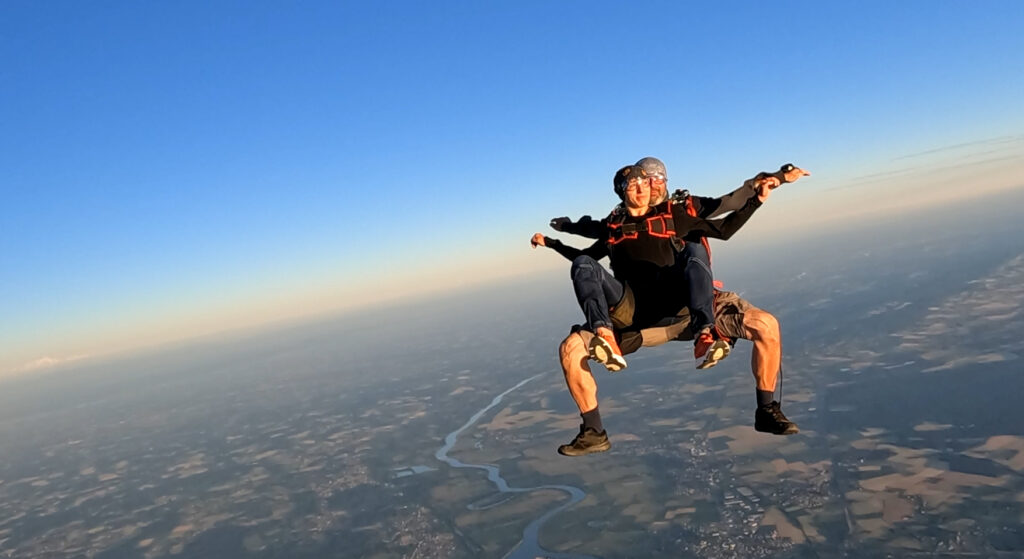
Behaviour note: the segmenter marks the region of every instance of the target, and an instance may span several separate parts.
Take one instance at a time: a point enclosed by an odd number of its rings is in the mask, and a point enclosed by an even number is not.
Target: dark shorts
[[[650,347],[677,340],[685,341],[694,339],[694,333],[690,329],[689,313],[685,308],[679,315],[665,319],[655,325],[638,330],[627,329],[616,332],[623,355],[633,353],[641,347]],[[733,292],[725,291],[715,291],[715,318],[717,330],[721,335],[733,338],[747,338],[743,325],[745,313],[751,310],[760,310]],[[577,325],[572,330],[579,333],[583,338],[584,343],[589,344],[592,333]]]

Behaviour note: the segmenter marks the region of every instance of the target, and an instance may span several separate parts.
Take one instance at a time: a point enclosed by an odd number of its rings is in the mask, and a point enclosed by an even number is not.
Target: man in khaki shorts
[[[722,335],[750,340],[754,343],[751,366],[756,383],[758,406],[755,412],[755,430],[780,435],[796,434],[798,426],[786,418],[777,402],[773,398],[781,362],[781,339],[778,321],[772,314],[756,307],[732,292],[715,290],[715,322]],[[559,447],[558,452],[564,455],[573,456],[605,451],[611,446],[598,414],[597,387],[588,362],[588,347],[593,333],[575,327],[559,347],[560,361],[568,388],[584,420],[579,433],[573,441]],[[625,355],[641,348],[655,346],[674,340],[688,341],[693,339],[688,311],[684,308],[677,316],[667,318],[657,325],[639,330],[625,329],[617,332],[621,337],[620,348]],[[618,312],[630,313],[628,308]]]

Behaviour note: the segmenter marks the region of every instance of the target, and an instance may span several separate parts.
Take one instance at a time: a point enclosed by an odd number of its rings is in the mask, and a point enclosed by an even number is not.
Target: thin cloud
[[[1024,135],[1017,135],[1015,136],[1003,136],[935,148],[930,150],[923,151],[897,157],[891,160],[893,162],[930,155],[943,152],[969,148],[976,146],[1010,144],[1024,142]]]
[[[15,372],[31,372],[54,367],[58,365],[64,364],[84,359],[89,357],[89,355],[83,354],[66,357],[54,357],[46,356],[27,363],[15,369]]]
[[[935,165],[917,165],[857,176],[847,180],[846,184],[825,190],[830,191],[842,190],[886,181],[899,178],[923,174],[935,174],[973,167],[996,164],[1004,162],[1018,160],[1022,157],[1020,153],[1003,154],[1004,150],[1000,149],[965,155],[950,163]],[[997,154],[995,157],[984,157]]]

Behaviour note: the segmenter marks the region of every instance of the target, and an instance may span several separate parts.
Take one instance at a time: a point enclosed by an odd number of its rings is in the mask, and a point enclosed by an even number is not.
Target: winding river
[[[522,538],[515,548],[508,552],[504,557],[508,559],[533,559],[539,557],[555,559],[594,559],[593,556],[550,552],[542,548],[538,541],[539,531],[543,524],[556,514],[581,501],[587,495],[580,488],[566,485],[548,485],[520,488],[510,487],[496,466],[484,464],[468,464],[448,456],[449,451],[453,448],[459,435],[474,424],[486,413],[500,403],[505,396],[544,374],[540,373],[524,380],[493,398],[490,404],[479,410],[463,425],[446,436],[444,445],[434,454],[436,458],[454,468],[472,468],[486,471],[488,480],[494,483],[499,492],[508,494],[523,493],[540,490],[554,490],[561,491],[569,495],[569,500],[537,517],[527,525],[523,532]],[[501,505],[506,499],[483,506],[470,505],[468,508],[479,510]]]

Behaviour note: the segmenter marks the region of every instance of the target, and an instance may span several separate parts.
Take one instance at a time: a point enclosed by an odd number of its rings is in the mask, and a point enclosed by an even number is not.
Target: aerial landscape
[[[0,170],[0,559],[241,559],[1024,558],[1024,133],[1024,2],[715,3],[711,2],[229,2],[9,2],[0,3]],[[629,330],[683,315],[690,321],[684,335],[636,349]],[[713,291],[713,279],[750,305]]]
[[[576,314],[554,296],[566,294],[563,277],[550,277],[551,293],[535,299],[527,289],[503,289],[515,295],[498,311],[504,325],[470,314],[437,317],[434,304],[395,309],[346,348],[340,342],[360,316],[302,325],[186,351],[188,358],[154,354],[108,365],[122,372],[84,370],[68,381],[72,389],[50,407],[27,403],[46,378],[7,382],[0,434],[5,457],[0,474],[0,556],[17,557],[676,557],[812,557],[842,555],[1018,554],[1024,552],[1024,416],[1016,401],[1024,386],[1018,372],[1024,329],[1024,249],[1019,222],[998,218],[985,229],[962,235],[921,227],[921,237],[885,244],[845,235],[817,240],[767,273],[772,278],[744,295],[778,314],[785,331],[784,401],[803,432],[784,439],[753,432],[751,385],[744,346],[713,371],[695,371],[682,343],[636,353],[628,370],[614,375],[596,370],[613,449],[607,454],[567,459],[553,452],[579,424],[557,369],[554,346]],[[415,338],[426,322],[444,333]],[[466,296],[484,302],[494,295],[486,289]],[[966,215],[967,222],[1006,215],[998,213]],[[950,260],[970,261],[970,267],[949,269]],[[90,375],[92,391],[74,389]],[[739,271],[728,284],[752,281]],[[423,350],[445,343],[444,356]]]

